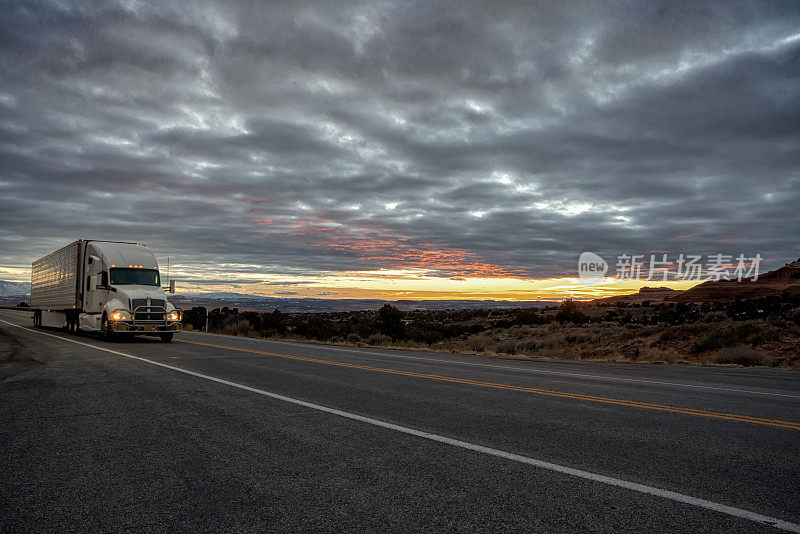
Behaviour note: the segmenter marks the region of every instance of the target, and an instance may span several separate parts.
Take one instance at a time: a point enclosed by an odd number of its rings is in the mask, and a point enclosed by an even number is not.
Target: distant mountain
[[[20,282],[0,281],[0,297],[10,296],[29,295],[30,293],[30,282]]]
[[[197,299],[261,299],[266,298],[261,296],[231,292],[212,292],[210,293],[191,293],[183,295],[183,297]]]
[[[186,309],[196,306],[211,308],[229,307],[244,310],[266,311],[279,310],[285,312],[329,312],[375,310],[388,303],[404,310],[483,309],[534,308],[542,308],[559,303],[549,301],[445,300],[405,300],[391,301],[376,299],[333,299],[311,298],[284,298],[232,293],[210,293],[206,294],[174,295],[169,297],[170,302],[180,308]]]
[[[614,305],[618,303],[640,303],[647,301],[652,303],[667,302],[692,302],[696,303],[709,302],[725,302],[775,296],[793,296],[800,295],[800,258],[778,269],[759,275],[758,279],[754,281],[752,277],[740,281],[734,280],[707,281],[683,291],[673,290],[665,287],[653,288],[647,287],[641,288],[638,293],[597,299],[590,301],[589,305]]]
[[[589,301],[591,305],[605,306],[610,305],[615,305],[619,303],[634,304],[640,304],[644,302],[658,303],[681,293],[681,290],[676,290],[666,287],[641,287],[638,293],[600,298]]]
[[[760,275],[755,281],[751,278],[743,279],[742,281],[732,280],[708,281],[681,292],[666,299],[666,301],[687,302],[720,302],[758,298],[773,296],[791,296],[800,295],[800,258],[776,270]]]
[[[390,301],[378,299],[333,299],[293,297],[269,297],[231,292],[216,292],[214,293],[201,293],[169,296],[170,302],[179,307],[185,309],[195,306],[203,306],[211,308],[234,307],[244,310],[271,311],[276,309],[286,312],[328,312],[370,310],[375,310],[388,303],[404,310],[482,309],[541,308],[560,304],[553,301],[451,300],[406,300]],[[0,281],[0,305],[15,305],[20,301],[28,301],[30,293],[30,282],[18,282]]]

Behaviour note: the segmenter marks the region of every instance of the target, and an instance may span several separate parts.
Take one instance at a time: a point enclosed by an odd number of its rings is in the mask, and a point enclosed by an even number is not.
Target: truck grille
[[[165,321],[165,314],[163,311],[159,311],[143,312],[139,311],[139,312],[134,313],[134,321]]]
[[[132,299],[132,309],[134,310],[139,307],[147,307],[147,299]],[[156,299],[152,299],[151,302],[150,307],[153,308],[157,307],[164,308],[166,303],[164,300]]]
[[[165,321],[166,317],[165,301],[158,299],[151,299],[149,307],[147,304],[147,299],[132,299],[131,305],[134,317],[134,321]]]

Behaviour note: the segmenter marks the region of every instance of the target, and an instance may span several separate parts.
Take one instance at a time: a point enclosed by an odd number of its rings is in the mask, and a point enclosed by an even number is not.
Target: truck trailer
[[[97,332],[107,337],[139,334],[159,336],[162,342],[171,342],[174,333],[181,330],[181,312],[168,302],[165,291],[162,287],[156,258],[152,251],[140,243],[79,239],[32,263],[30,304],[33,315],[34,326],[62,327],[71,333],[86,332]]]

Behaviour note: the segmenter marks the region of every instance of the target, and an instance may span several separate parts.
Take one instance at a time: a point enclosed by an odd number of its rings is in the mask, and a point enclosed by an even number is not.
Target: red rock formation
[[[800,258],[776,270],[760,275],[756,281],[750,278],[741,281],[733,280],[708,281],[680,293],[667,298],[666,301],[679,302],[720,302],[784,295],[791,296],[800,295]]]

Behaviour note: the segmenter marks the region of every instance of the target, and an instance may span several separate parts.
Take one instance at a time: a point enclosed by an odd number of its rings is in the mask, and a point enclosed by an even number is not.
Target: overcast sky
[[[589,250],[611,258],[623,253],[762,254],[771,268],[800,257],[800,8],[798,2],[600,3],[550,2],[541,5],[455,2],[336,3],[302,6],[256,2],[3,2],[0,23],[0,279],[24,278],[32,260],[78,237],[145,241],[196,281],[265,274],[311,280],[341,272],[417,269],[449,279],[492,276],[534,278],[574,276],[578,254]]]

